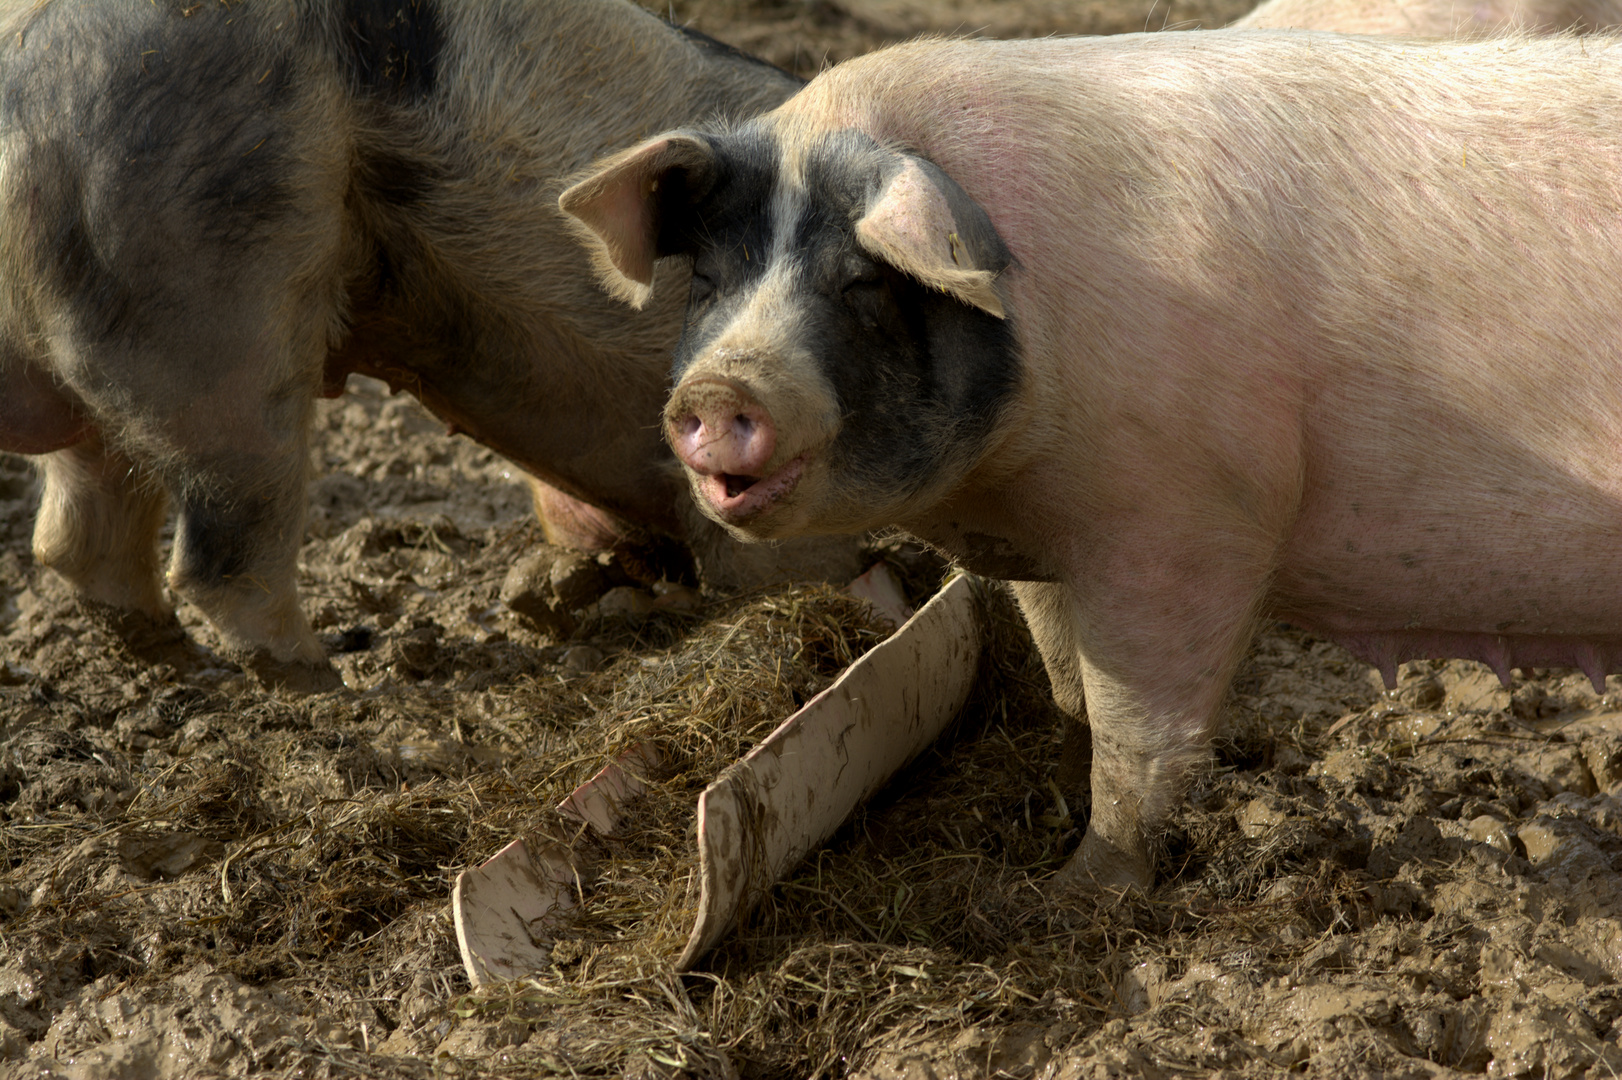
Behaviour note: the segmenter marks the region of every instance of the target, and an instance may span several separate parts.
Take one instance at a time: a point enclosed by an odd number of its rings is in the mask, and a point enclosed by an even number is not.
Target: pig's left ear
[[[856,225],[857,239],[865,251],[918,281],[949,294],[1000,319],[1007,316],[993,281],[1011,259],[984,210],[939,168],[921,158],[906,155],[900,168],[890,176]]]
[[[561,209],[582,223],[581,238],[591,252],[600,279],[609,293],[639,309],[651,298],[654,260],[671,252],[661,250],[659,242],[663,217],[673,199],[689,203],[711,185],[716,163],[712,149],[702,138],[681,134],[666,134],[605,160],[593,174],[564,191],[558,200]]]

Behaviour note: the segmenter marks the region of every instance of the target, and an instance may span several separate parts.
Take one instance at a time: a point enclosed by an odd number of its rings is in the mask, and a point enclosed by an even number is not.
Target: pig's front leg
[[[181,455],[171,479],[180,506],[168,580],[172,587],[206,614],[222,638],[228,654],[267,683],[303,692],[337,689],[341,684],[299,605],[296,561],[304,520],[308,416],[312,395],[282,393],[261,405],[251,397],[226,414],[241,416],[243,423],[225,427],[236,436],[229,444],[206,438],[176,440]]]
[[[1137,547],[1149,560],[1133,559],[1131,542],[1098,554],[1091,573],[1069,586],[1020,586],[1017,594],[1046,661],[1060,706],[1075,713],[1080,703],[1075,687],[1079,677],[1092,736],[1091,814],[1081,847],[1054,879],[1058,886],[1147,888],[1153,882],[1153,848],[1181,804],[1191,775],[1205,761],[1219,707],[1250,638],[1267,575],[1267,553],[1201,548],[1197,541],[1174,557],[1154,560],[1157,544],[1145,537]]]
[[[1068,797],[1079,791],[1084,769],[1090,765],[1090,735],[1088,731],[1080,647],[1074,636],[1074,623],[1068,613],[1073,604],[1072,594],[1066,585],[1047,582],[1017,581],[1010,584],[1023,611],[1048,675],[1055,702],[1066,715],[1061,758],[1053,777]]]

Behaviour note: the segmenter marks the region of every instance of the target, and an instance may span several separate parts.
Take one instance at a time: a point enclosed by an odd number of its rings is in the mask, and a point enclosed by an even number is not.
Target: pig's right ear
[[[558,206],[581,223],[580,237],[591,252],[595,268],[606,290],[639,309],[651,298],[654,260],[671,252],[660,250],[660,233],[667,213],[677,201],[689,205],[711,187],[715,173],[715,156],[708,142],[693,136],[670,133],[604,160],[593,174],[561,193]]]
[[[1007,317],[994,281],[1012,259],[985,211],[947,175],[930,161],[908,155],[882,186],[856,225],[856,236],[864,250],[925,285],[940,290],[999,319]]]

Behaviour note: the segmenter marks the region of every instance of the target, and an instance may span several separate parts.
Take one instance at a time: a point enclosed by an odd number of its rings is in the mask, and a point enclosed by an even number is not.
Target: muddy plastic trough
[[[969,579],[960,576],[787,720],[742,760],[727,768],[701,795],[697,806],[700,895],[694,926],[674,968],[689,970],[779,878],[847,821],[851,813],[937,738],[963,707],[973,682],[981,647],[981,618]],[[453,912],[464,964],[475,988],[548,970],[552,943],[567,931],[567,913],[581,901],[569,851],[556,844],[536,851],[516,840],[481,866],[458,875],[453,892]],[[656,751],[641,744],[604,769],[559,804],[559,810],[605,835],[612,833],[625,803],[645,789],[637,775],[657,765]],[[852,588],[884,609],[896,610],[893,589],[865,574]]]

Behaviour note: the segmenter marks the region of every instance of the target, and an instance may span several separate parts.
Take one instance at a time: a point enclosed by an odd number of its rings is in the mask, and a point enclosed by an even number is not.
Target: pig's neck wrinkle
[[[1506,687],[1513,668],[1542,667],[1565,667],[1581,669],[1602,693],[1605,674],[1622,673],[1622,636],[1594,636],[1511,634],[1414,628],[1391,630],[1348,630],[1325,627],[1309,619],[1282,612],[1278,618],[1339,644],[1360,660],[1379,669],[1388,689],[1396,686],[1396,668],[1405,661],[1427,659],[1461,659],[1482,662],[1492,668]]]
[[[901,523],[902,527],[952,559],[961,568],[983,576],[1012,581],[1058,581],[1061,577],[1055,562],[1041,545],[1032,542],[1023,529],[1018,514],[1000,512],[1002,500],[976,498],[961,492],[958,497],[946,500],[925,517]]]

